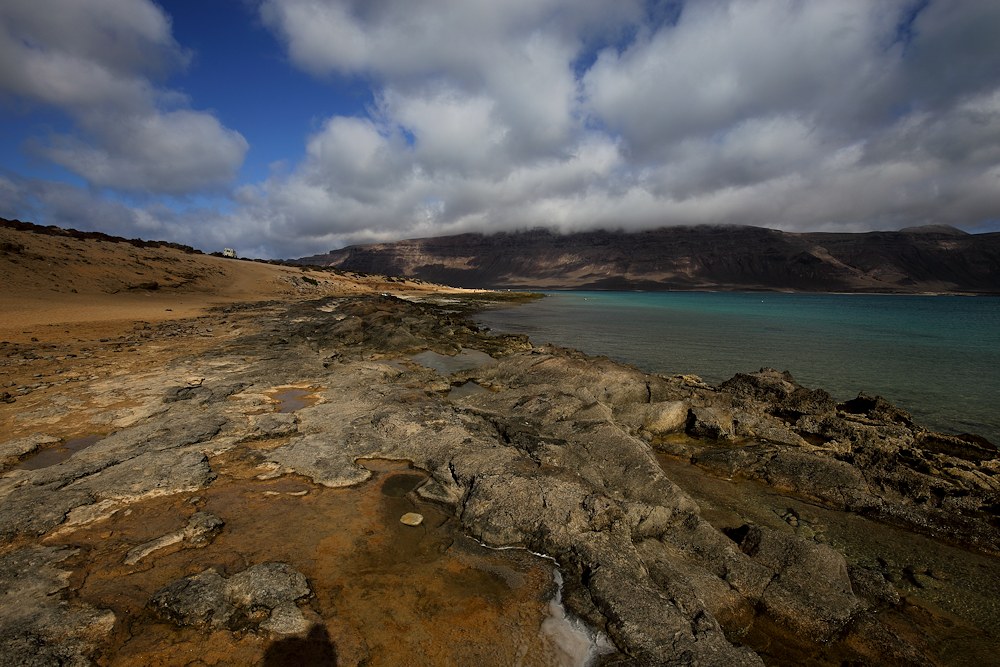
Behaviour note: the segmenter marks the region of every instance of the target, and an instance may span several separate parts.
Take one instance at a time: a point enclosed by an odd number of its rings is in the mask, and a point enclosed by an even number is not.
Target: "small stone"
[[[186,527],[182,531],[184,540],[193,545],[198,546],[202,546],[209,543],[221,531],[225,524],[223,520],[213,514],[206,512],[198,512],[191,516]]]
[[[420,513],[407,513],[401,516],[400,521],[402,524],[410,526],[419,526],[423,521],[423,517]]]

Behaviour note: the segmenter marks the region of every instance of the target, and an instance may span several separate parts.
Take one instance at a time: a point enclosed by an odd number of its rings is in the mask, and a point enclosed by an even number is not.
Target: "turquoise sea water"
[[[646,371],[664,374],[692,373],[712,383],[766,366],[790,371],[801,385],[826,389],[838,400],[850,399],[862,391],[880,395],[912,413],[919,423],[948,433],[973,432],[1000,444],[1000,297],[680,292],[549,292],[547,298],[521,306],[482,313],[476,319],[497,331],[528,334],[535,344],[550,342],[632,364]]]

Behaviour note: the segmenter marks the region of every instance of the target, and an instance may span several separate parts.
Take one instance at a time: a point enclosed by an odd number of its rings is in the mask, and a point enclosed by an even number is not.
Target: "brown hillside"
[[[0,340],[19,341],[32,337],[38,327],[48,325],[47,339],[56,333],[54,325],[73,323],[75,336],[83,323],[109,330],[139,320],[151,322],[195,316],[211,307],[235,302],[296,299],[390,291],[428,291],[438,287],[345,273],[222,258],[174,244],[139,241],[0,219]]]

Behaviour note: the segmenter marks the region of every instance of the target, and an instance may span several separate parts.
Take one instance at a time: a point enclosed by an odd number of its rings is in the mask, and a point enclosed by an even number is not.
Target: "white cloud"
[[[368,73],[397,80],[402,78],[441,75],[469,85],[482,80],[498,65],[503,68],[507,53],[515,54],[540,36],[546,44],[575,44],[584,38],[615,31],[644,15],[643,3],[637,0],[609,3],[599,0],[428,0],[417,6],[407,0],[262,0],[260,16],[287,44],[290,56],[298,65],[315,74],[344,73]]]
[[[327,120],[322,130],[310,138],[307,144],[307,159],[305,170],[318,181],[335,180],[338,184],[375,186],[393,169],[393,147],[387,137],[383,135],[372,121],[360,118],[334,117]]]
[[[169,20],[160,8],[147,0],[8,0],[0,6],[0,93],[36,104],[50,105],[68,114],[77,123],[77,134],[58,137],[40,149],[42,154],[79,174],[92,185],[122,190],[174,194],[181,194],[227,184],[234,178],[249,147],[244,137],[225,127],[210,113],[188,109],[184,96],[156,86],[151,79],[186,62],[188,54],[172,39]]]
[[[486,96],[467,96],[455,90],[443,90],[421,95],[406,95],[394,90],[387,90],[382,99],[382,112],[413,136],[413,157],[429,169],[473,170],[488,169],[491,164],[503,164],[506,160],[504,143],[509,129],[496,118],[496,103]]]
[[[364,1],[266,0],[261,5],[261,18],[284,40],[294,63],[315,74],[365,75],[374,79],[377,93],[385,93],[392,112],[402,103],[448,104],[454,112],[457,105],[488,107],[493,127],[487,133],[502,132],[508,149],[529,159],[563,150],[578,127],[578,85],[572,64],[589,39],[616,34],[630,21],[640,17],[642,3],[636,0],[607,3],[602,0],[520,0],[505,2],[486,0],[433,0],[416,7],[407,0]],[[409,116],[395,121],[420,123],[420,130],[428,127],[411,107]]]
[[[625,138],[636,155],[655,160],[675,142],[694,135],[709,135],[761,115],[798,114],[837,124],[863,110],[899,56],[899,49],[888,46],[903,0],[870,1],[798,2],[792,0],[724,1],[708,0],[687,5],[676,26],[666,26],[640,37],[623,52],[612,49],[603,50],[583,81],[593,113]]]
[[[224,128],[212,115],[186,110],[177,110],[155,113],[119,116],[115,114],[87,114],[81,124],[97,142],[94,146],[73,137],[58,137],[49,145],[39,150],[50,159],[82,175],[93,185],[132,191],[153,191],[166,194],[183,194],[228,184],[241,164],[248,147],[246,140],[237,132]]]

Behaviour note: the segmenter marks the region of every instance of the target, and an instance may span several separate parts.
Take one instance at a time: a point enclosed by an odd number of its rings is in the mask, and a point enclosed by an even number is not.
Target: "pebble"
[[[402,523],[409,526],[419,526],[423,521],[423,517],[420,513],[406,513],[401,516],[400,521]]]

